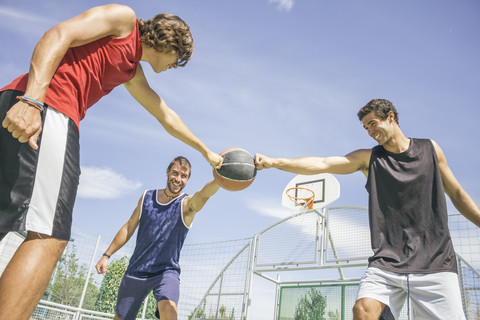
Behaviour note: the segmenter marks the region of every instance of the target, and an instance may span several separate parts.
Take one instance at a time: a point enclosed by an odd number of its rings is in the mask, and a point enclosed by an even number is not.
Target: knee
[[[177,320],[177,311],[175,302],[168,300],[163,300],[158,302],[158,308],[161,320]]]
[[[359,320],[376,319],[380,316],[382,309],[382,305],[380,302],[372,303],[367,303],[367,302],[360,299],[359,301],[358,299],[352,309],[354,317],[354,320]]]
[[[352,311],[353,311],[354,319],[357,320],[366,319],[366,315],[368,314],[363,305],[357,301],[354,305]]]

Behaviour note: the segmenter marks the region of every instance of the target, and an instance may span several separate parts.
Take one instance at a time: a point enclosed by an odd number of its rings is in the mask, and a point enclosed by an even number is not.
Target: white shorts
[[[399,316],[406,299],[409,295],[408,307],[414,319],[429,319],[462,320],[466,319],[463,309],[459,284],[457,274],[453,272],[441,272],[429,274],[401,274],[385,271],[377,268],[369,267],[362,278],[360,284],[356,299],[367,298],[374,299],[390,307],[393,316],[397,319]]]

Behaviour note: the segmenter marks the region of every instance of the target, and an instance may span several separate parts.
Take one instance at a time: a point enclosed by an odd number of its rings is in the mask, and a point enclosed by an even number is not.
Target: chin
[[[183,189],[184,188],[173,189],[175,188],[169,188],[169,190],[173,193],[177,195],[181,193]]]

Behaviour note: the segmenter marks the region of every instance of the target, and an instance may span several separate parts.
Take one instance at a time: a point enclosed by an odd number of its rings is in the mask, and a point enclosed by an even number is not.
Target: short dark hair
[[[193,39],[188,25],[176,15],[165,13],[161,13],[146,21],[139,18],[139,30],[140,38],[142,42],[158,51],[165,52],[174,51],[178,56],[177,66],[181,67],[185,66],[192,56],[194,45]]]
[[[386,120],[390,111],[394,112],[394,119],[398,125],[399,121],[398,113],[394,105],[389,100],[383,99],[373,99],[358,111],[357,115],[360,121],[368,114],[372,112],[382,120]]]
[[[189,175],[189,179],[191,175],[191,164],[188,159],[182,156],[177,156],[172,160],[167,169],[167,171],[168,173],[175,163],[178,163],[182,168],[186,168],[190,169]]]

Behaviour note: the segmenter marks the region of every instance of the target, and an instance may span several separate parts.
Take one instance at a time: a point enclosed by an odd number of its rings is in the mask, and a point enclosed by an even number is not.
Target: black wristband
[[[112,257],[111,256],[105,253],[102,255],[108,258]]]

